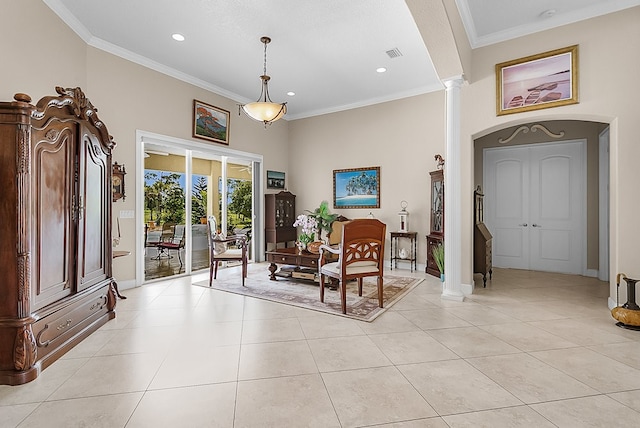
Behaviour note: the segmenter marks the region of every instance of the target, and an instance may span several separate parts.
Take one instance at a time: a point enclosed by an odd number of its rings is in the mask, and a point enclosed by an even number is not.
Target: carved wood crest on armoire
[[[85,96],[81,89],[56,87],[57,96],[46,96],[34,106],[27,94],[16,94],[12,102],[0,102],[0,177],[4,186],[0,195],[0,234],[3,244],[0,248],[0,266],[2,277],[0,284],[0,384],[23,384],[36,378],[40,372],[109,320],[114,318],[116,300],[112,275],[111,210],[112,188],[112,150],[115,145],[105,126],[97,116],[97,110]]]

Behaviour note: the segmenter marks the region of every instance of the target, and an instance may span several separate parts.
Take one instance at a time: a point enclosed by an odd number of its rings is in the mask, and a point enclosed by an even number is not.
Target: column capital
[[[447,89],[458,87],[458,88],[462,86],[464,82],[464,80],[463,76],[459,75],[457,76],[452,76],[442,80],[443,83]]]

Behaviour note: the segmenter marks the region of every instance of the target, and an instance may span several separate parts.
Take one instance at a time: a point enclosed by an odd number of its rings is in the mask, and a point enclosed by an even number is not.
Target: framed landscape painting
[[[229,123],[230,115],[229,111],[211,105],[194,99],[193,124],[193,137],[228,145],[229,145]]]
[[[568,47],[510,61],[495,65],[496,75],[496,103],[497,115],[502,115],[578,103],[578,44]]]
[[[334,208],[380,208],[380,167],[370,167],[366,168],[359,168],[336,170],[333,171],[333,192]]]

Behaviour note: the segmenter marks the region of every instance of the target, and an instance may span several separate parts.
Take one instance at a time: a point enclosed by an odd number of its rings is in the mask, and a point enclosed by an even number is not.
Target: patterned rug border
[[[378,308],[375,279],[365,278],[362,298],[357,295],[357,285],[355,281],[348,283],[347,296],[347,314],[342,314],[340,307],[340,298],[337,290],[325,290],[325,304],[319,302],[319,290],[317,284],[280,278],[276,282],[268,280],[268,275],[261,274],[265,277],[258,277],[256,272],[250,272],[243,288],[238,278],[222,280],[219,278],[213,281],[212,288],[208,284],[208,280],[194,282],[193,285],[207,289],[211,289],[260,299],[320,312],[344,317],[366,322],[372,322],[404,297],[417,286],[424,281],[424,278],[417,278],[388,275],[384,277],[384,308]],[[286,294],[283,289],[303,286],[308,291],[314,289],[313,297],[302,297],[297,293]],[[277,291],[269,291],[274,288],[280,289]],[[296,297],[304,301],[295,301]]]

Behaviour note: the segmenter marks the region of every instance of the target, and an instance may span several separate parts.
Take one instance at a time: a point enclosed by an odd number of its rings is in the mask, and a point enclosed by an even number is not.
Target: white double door
[[[527,145],[514,147],[484,149],[484,161],[485,223],[493,235],[493,266],[499,267],[579,274],[583,274],[583,266],[586,255],[585,243],[586,201],[586,140],[558,143]]]

